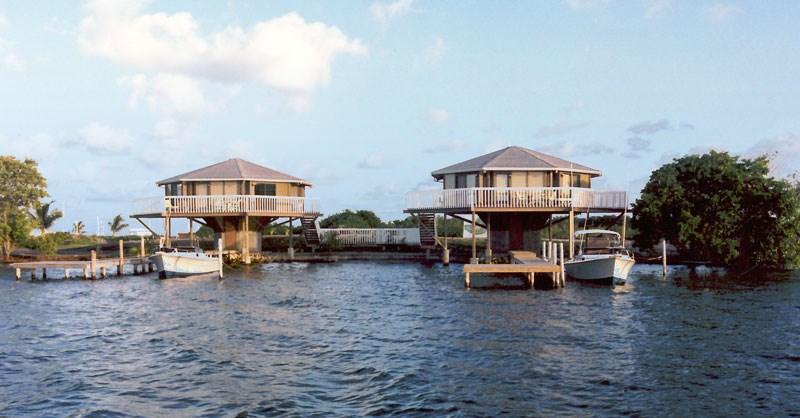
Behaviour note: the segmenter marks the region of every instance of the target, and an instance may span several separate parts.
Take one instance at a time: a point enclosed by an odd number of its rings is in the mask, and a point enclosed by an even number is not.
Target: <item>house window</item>
[[[451,174],[447,174],[444,178],[444,189],[451,189],[455,188],[455,175]]]
[[[182,188],[180,183],[173,183],[171,184],[167,184],[165,187],[165,192],[167,196],[178,196],[182,195]]]
[[[271,196],[276,196],[276,185],[268,183],[256,183],[254,189],[254,195]]]
[[[466,175],[461,174],[456,176],[456,188],[460,189],[466,187]]]
[[[477,175],[473,174],[470,174],[466,175],[466,187],[468,188],[472,188],[477,187]]]
[[[501,188],[505,188],[509,187],[510,179],[510,174],[508,173],[497,173],[496,172],[495,177],[494,187]]]

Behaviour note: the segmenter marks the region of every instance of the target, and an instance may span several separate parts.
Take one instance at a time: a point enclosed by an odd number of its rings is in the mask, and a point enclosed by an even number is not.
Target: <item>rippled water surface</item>
[[[428,267],[416,264],[337,263],[326,265],[273,263],[230,272],[224,281],[208,278],[158,280],[153,275],[86,281],[15,282],[11,270],[0,266],[0,416],[311,416],[394,415],[460,416],[491,415],[776,416],[800,414],[800,278],[777,278],[757,284],[743,282],[717,287],[718,280],[663,280],[646,266],[638,266],[626,286],[596,287],[570,282],[561,290],[465,290],[459,265]]]

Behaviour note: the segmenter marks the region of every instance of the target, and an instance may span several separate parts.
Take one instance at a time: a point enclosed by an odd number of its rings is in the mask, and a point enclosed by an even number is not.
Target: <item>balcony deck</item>
[[[484,187],[411,192],[406,195],[406,213],[462,213],[486,211],[500,212],[505,211],[553,212],[586,211],[584,210],[618,212],[624,211],[628,205],[627,193],[623,191],[596,191],[591,189],[562,187],[500,188],[488,188]]]
[[[142,199],[134,200],[135,212],[131,217],[144,218],[181,217],[228,216],[244,216],[305,217],[319,215],[318,203],[317,199],[310,199],[303,197],[240,195],[208,195],[206,196],[172,196]]]

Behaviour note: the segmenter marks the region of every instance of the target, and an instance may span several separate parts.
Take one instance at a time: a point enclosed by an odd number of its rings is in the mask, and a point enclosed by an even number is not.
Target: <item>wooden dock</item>
[[[535,253],[527,251],[513,251],[509,252],[512,262],[511,264],[468,264],[464,265],[463,270],[465,274],[465,288],[471,288],[471,274],[524,274],[529,287],[533,289],[535,285],[536,273],[546,273],[550,275],[553,287],[564,286],[564,269],[563,246],[561,246],[560,257],[554,246],[550,251],[552,255],[547,258],[539,258]]]
[[[126,266],[131,266],[131,272],[135,275],[155,271],[155,265],[149,256],[131,257],[124,257],[123,241],[119,240],[119,257],[113,258],[97,259],[95,250],[91,250],[89,260],[75,261],[39,261],[12,263],[11,267],[15,268],[15,276],[17,281],[22,280],[22,272],[25,270],[29,271],[31,280],[37,280],[37,271],[41,271],[41,279],[47,279],[47,270],[63,270],[65,279],[71,278],[71,272],[76,270],[82,273],[75,275],[87,279],[107,278],[113,270],[119,277],[126,273]],[[143,240],[140,254],[144,254],[144,245]]]

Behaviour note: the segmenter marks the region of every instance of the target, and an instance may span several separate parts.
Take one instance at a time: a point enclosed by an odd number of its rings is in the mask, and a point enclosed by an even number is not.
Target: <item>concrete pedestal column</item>
[[[445,248],[442,252],[442,263],[445,265],[449,265],[450,262],[450,258],[449,249]]]

